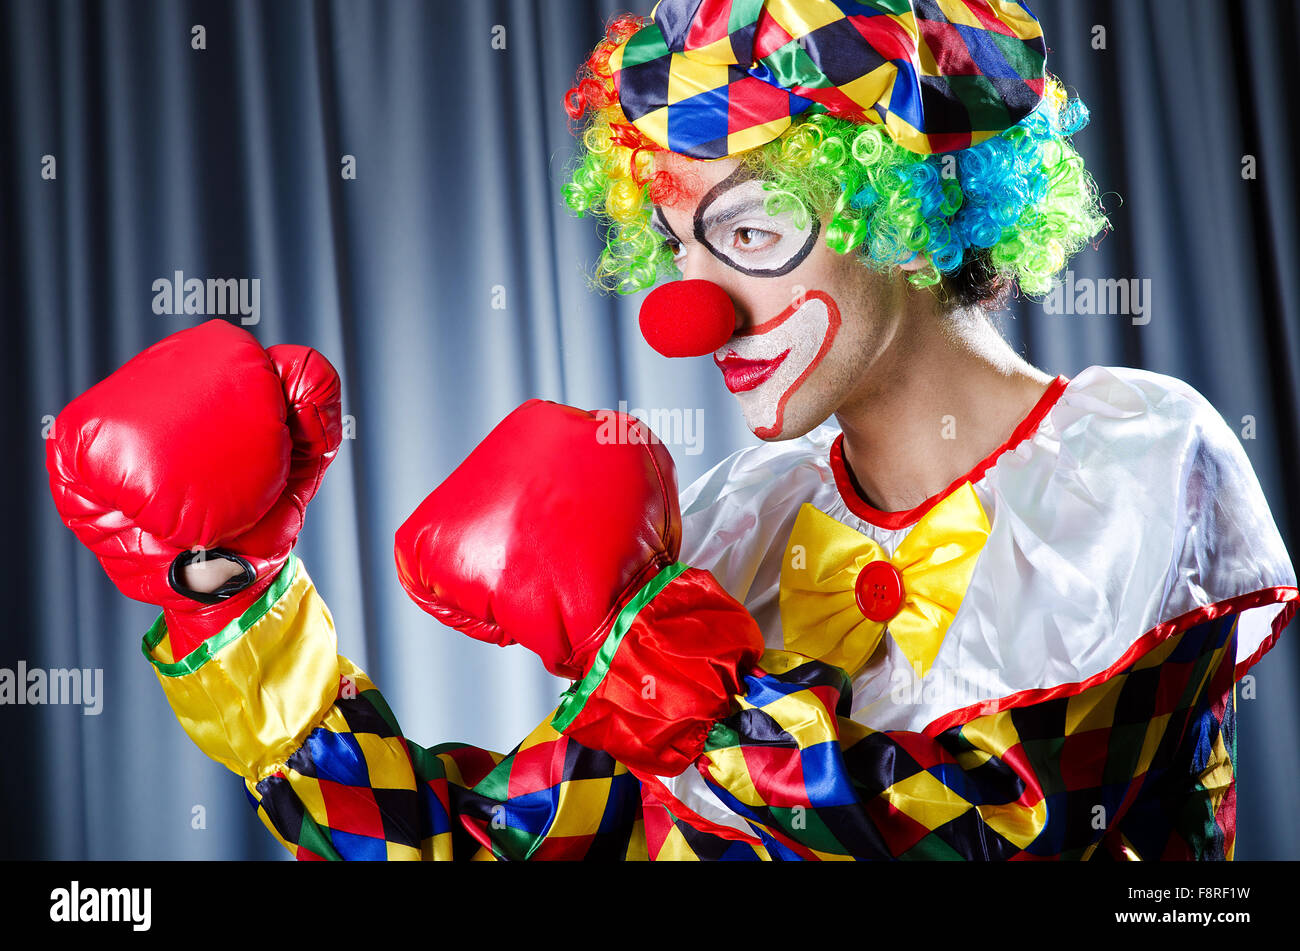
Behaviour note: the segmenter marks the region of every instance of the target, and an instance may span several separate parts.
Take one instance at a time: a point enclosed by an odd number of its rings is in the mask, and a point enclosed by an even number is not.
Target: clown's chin
[[[800,393],[831,347],[840,324],[838,309],[827,295],[814,290],[805,301],[762,326],[759,332],[737,337],[715,359],[748,361],[761,368],[763,361],[771,361],[775,368],[765,371],[761,382],[746,389],[738,389],[745,383],[733,376],[729,383],[750,429],[761,439],[773,441],[795,438],[809,431],[822,421],[807,406],[800,412]]]
[[[819,418],[802,406],[797,387],[793,391],[762,400],[756,390],[736,395],[747,425],[753,433],[761,439],[773,442],[793,439],[805,434],[827,419],[830,414],[824,414]]]

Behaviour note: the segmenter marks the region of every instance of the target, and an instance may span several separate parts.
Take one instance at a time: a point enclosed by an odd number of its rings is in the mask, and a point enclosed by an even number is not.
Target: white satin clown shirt
[[[1236,652],[1238,678],[1268,650],[1295,609],[1296,575],[1249,461],[1232,430],[1206,400],[1181,380],[1135,369],[1091,367],[1069,380],[1058,378],[1005,444],[946,490],[909,512],[879,513],[856,494],[838,448],[839,430],[829,423],[798,439],[746,448],[729,457],[682,492],[683,563],[708,569],[757,619],[769,648],[786,648],[779,593],[788,540],[801,507],[808,504],[893,553],[923,515],[968,481],[987,517],[988,534],[960,603],[923,678],[889,636],[853,676],[853,718],[874,729],[930,732],[971,715],[1000,709],[1031,691],[1040,696],[1103,680],[1163,635],[1218,613],[1239,613]],[[707,817],[738,828],[737,819],[689,772],[669,783],[684,802]]]

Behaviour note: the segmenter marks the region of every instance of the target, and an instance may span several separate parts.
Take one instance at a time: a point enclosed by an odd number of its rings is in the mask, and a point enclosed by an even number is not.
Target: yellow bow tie
[[[965,593],[990,529],[988,519],[969,481],[940,501],[914,525],[890,558],[875,541],[805,503],[798,514],[785,554],[780,583],[780,609],[786,649],[839,666],[852,676],[866,664],[887,628],[911,666],[925,676]]]

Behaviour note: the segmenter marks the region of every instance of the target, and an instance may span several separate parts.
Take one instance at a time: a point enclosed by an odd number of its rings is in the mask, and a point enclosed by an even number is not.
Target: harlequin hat
[[[621,108],[631,123],[658,146],[695,159],[724,158],[775,140],[802,113],[827,113],[859,123],[883,124],[894,142],[919,155],[953,151],[973,146],[1015,125],[1033,111],[1044,94],[1046,50],[1040,24],[1024,3],[998,0],[659,0],[651,12],[651,22],[614,49],[609,61]]]

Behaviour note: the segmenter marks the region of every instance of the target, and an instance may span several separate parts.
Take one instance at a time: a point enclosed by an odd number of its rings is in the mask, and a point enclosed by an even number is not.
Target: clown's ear
[[[922,270],[930,265],[930,260],[928,255],[924,253],[917,253],[911,260],[897,266],[903,271],[907,273],[914,273]]]

